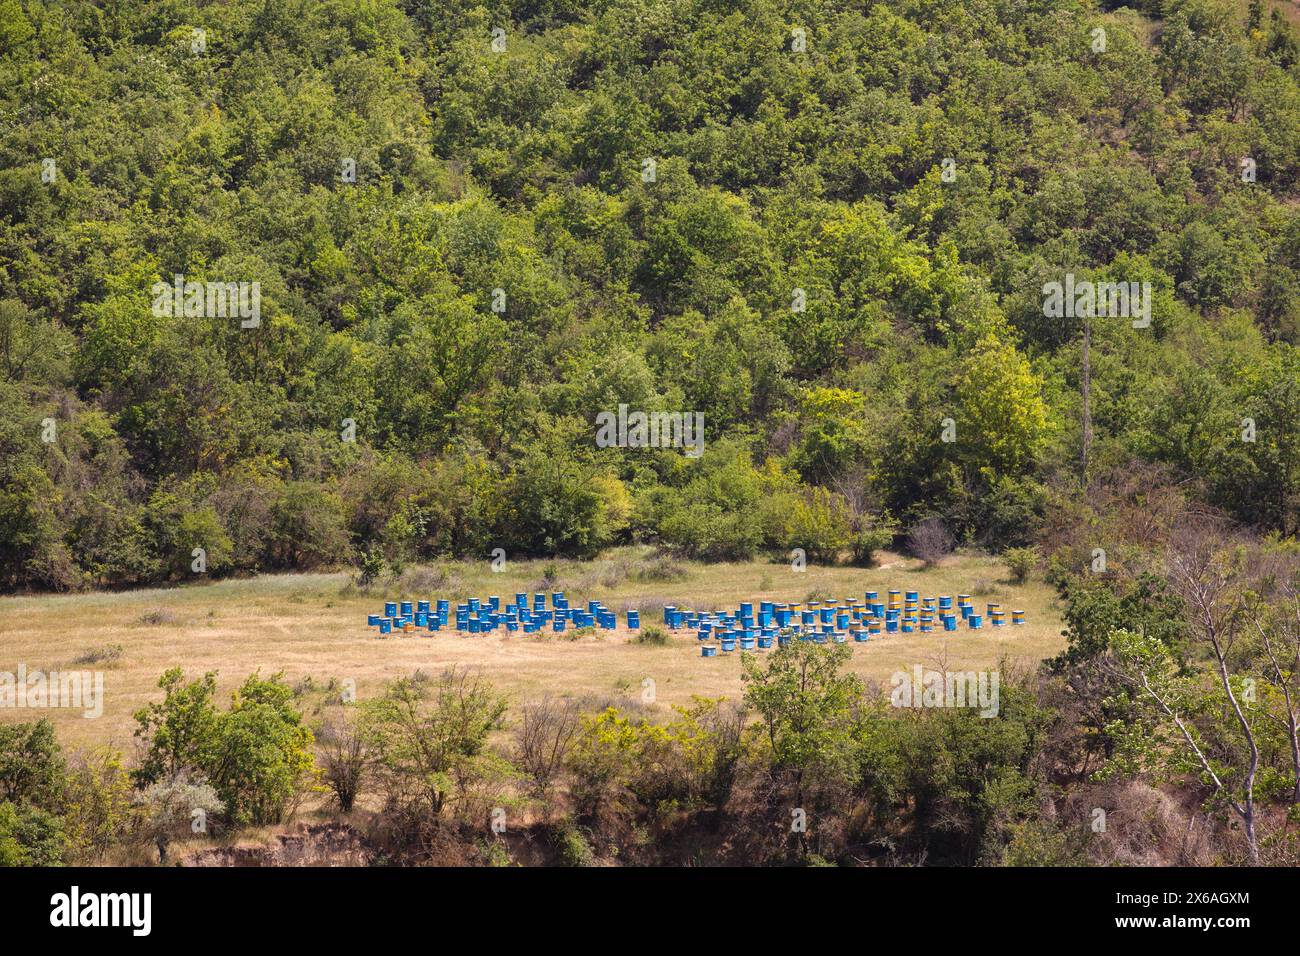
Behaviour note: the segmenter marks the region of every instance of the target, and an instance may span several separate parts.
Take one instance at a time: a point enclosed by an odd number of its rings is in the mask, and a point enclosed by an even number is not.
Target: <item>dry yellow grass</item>
[[[499,595],[508,602],[516,591],[538,591],[547,561],[519,561],[494,574],[486,562],[446,564],[447,584],[401,595],[395,586],[359,593],[346,574],[273,575],[164,589],[66,596],[0,598],[0,671],[98,668],[72,663],[83,652],[108,645],[122,645],[121,659],[104,668],[105,696],[102,718],[86,719],[72,710],[0,709],[3,723],[50,716],[65,744],[131,747],[134,711],[160,696],[156,681],[167,668],[181,665],[190,676],[217,670],[223,696],[254,670],[266,675],[281,671],[290,682],[310,677],[318,687],[334,679],[353,679],[361,699],[376,692],[385,681],[422,669],[430,673],[452,664],[478,666],[516,703],[546,694],[639,699],[645,677],[655,682],[657,712],[699,695],[740,697],[740,654],[702,660],[693,633],[676,632],[665,647],[633,644],[624,629],[574,641],[555,635],[424,635],[380,640],[366,624],[366,614],[381,612],[384,599]],[[733,606],[741,600],[802,601],[814,590],[833,597],[862,596],[863,590],[918,589],[925,595],[972,593],[978,606],[990,600],[1027,611],[1026,626],[887,636],[853,646],[853,669],[883,683],[895,671],[943,659],[954,669],[992,669],[1003,656],[1026,664],[1054,654],[1063,646],[1061,614],[1052,590],[1040,582],[1011,586],[1000,562],[980,555],[957,555],[935,569],[920,570],[915,562],[887,554],[879,568],[811,567],[799,574],[783,563],[679,564],[686,576],[671,582],[640,577],[653,563],[646,550],[626,547],[593,562],[555,562],[559,584],[574,603],[594,597],[612,608],[643,607],[643,624],[660,623],[662,603],[699,608]]]

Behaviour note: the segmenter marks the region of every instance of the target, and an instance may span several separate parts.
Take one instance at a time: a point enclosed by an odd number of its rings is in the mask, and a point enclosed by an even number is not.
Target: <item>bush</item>
[[[68,847],[62,821],[58,816],[31,805],[18,805],[6,801],[0,803],[0,867],[45,867],[61,865]]]
[[[252,674],[234,695],[229,712],[219,712],[214,705],[215,674],[210,672],[185,685],[180,667],[165,672],[158,685],[165,690],[164,700],[136,712],[137,730],[146,750],[140,767],[132,774],[138,783],[146,786],[175,778],[184,771],[210,782],[233,821],[258,825],[281,822],[312,782],[315,771],[311,747],[312,735],[291,703],[294,693],[276,674],[267,680]]]
[[[194,832],[195,821],[203,821],[206,828],[206,818],[221,813],[224,807],[213,787],[200,780],[192,779],[184,770],[144,789],[135,799],[140,811],[143,835],[158,848],[160,863],[166,864],[168,849],[174,838]]]
[[[73,663],[79,665],[91,665],[95,664],[110,665],[119,662],[125,650],[121,644],[111,644],[95,648],[87,649],[73,659]]]
[[[580,713],[577,704],[571,700],[556,700],[548,697],[523,708],[515,739],[516,762],[527,778],[534,795],[540,799],[546,799],[555,780],[563,769],[579,727]]]
[[[861,566],[870,566],[875,563],[877,552],[891,546],[898,530],[898,522],[887,514],[877,517],[865,516],[859,519],[857,528],[853,531],[851,539],[854,563]]]
[[[588,841],[579,828],[571,824],[566,824],[557,829],[554,840],[562,865],[573,867],[585,867],[593,865],[595,861],[595,855]]]
[[[908,546],[911,553],[922,561],[925,567],[933,567],[952,551],[955,542],[941,518],[933,515],[918,522],[912,528],[908,537]]]
[[[689,571],[670,555],[661,553],[656,555],[651,559],[640,566],[635,573],[635,577],[638,581],[649,582],[675,582],[683,580],[689,576]]]
[[[78,863],[94,863],[99,861],[108,850],[124,841],[135,821],[132,809],[132,789],[129,775],[124,768],[120,753],[106,749],[99,749],[89,753],[75,754],[71,760],[64,800],[64,818],[71,856]]]
[[[1003,557],[1013,582],[1017,584],[1024,584],[1037,566],[1039,558],[1039,552],[1037,547],[1031,547],[1011,548],[1004,552]]]
[[[366,551],[361,560],[357,583],[363,589],[368,588],[386,573],[387,563],[381,550],[377,548],[372,548]]]
[[[248,677],[234,696],[230,710],[220,716],[217,726],[216,747],[209,764],[200,768],[207,774],[233,821],[261,825],[281,822],[296,809],[298,801],[314,782],[316,773],[312,748],[313,734],[302,722],[302,715],[292,707],[293,692],[278,674],[266,680],[255,675]]]
[[[761,541],[761,530],[748,514],[740,512],[728,512],[717,504],[697,503],[672,512],[663,518],[660,525],[660,532],[665,542],[675,547],[687,557],[709,560],[748,560],[753,556]]]
[[[363,727],[375,757],[375,765],[390,805],[400,810],[436,816],[470,798],[478,787],[496,776],[500,763],[485,750],[488,736],[500,726],[507,704],[487,680],[461,668],[448,668],[436,680],[405,678],[391,683],[383,697],[367,703],[363,715]]]
[[[853,542],[851,514],[843,498],[822,488],[814,488],[794,498],[787,525],[788,535],[785,543],[786,549],[803,548],[810,559],[823,563],[835,563],[840,553]]]
[[[350,813],[364,785],[370,759],[368,742],[349,710],[345,709],[337,717],[322,722],[315,735],[322,778],[342,813]]]
[[[66,776],[66,764],[50,720],[43,718],[33,723],[23,723],[5,726],[0,725],[0,800],[16,803],[29,803],[46,809],[57,810],[61,802]]]
[[[676,808],[721,807],[729,797],[741,753],[742,710],[719,699],[695,698],[690,708],[675,707],[676,719],[664,725],[610,706],[598,713],[583,715],[568,765],[574,775],[571,792],[581,818],[596,820],[633,809],[657,818]]]
[[[668,634],[662,628],[652,625],[643,628],[639,631],[632,642],[642,645],[665,646],[668,642]]]
[[[688,557],[710,560],[746,560],[752,556],[764,539],[763,523],[756,519],[764,502],[764,479],[753,465],[750,453],[739,441],[723,440],[709,446],[702,457],[690,468],[691,479],[679,487],[658,487],[646,496],[651,519],[664,542]]]

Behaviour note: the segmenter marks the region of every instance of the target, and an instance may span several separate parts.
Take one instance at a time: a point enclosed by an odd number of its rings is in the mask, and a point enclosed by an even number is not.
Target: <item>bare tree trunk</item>
[[[1260,754],[1253,728],[1244,713],[1232,689],[1226,662],[1226,652],[1221,641],[1211,603],[1205,602],[1201,609],[1203,624],[1209,637],[1217,663],[1222,687],[1231,705],[1250,750],[1250,764],[1243,781],[1243,800],[1238,811],[1244,822],[1249,855],[1252,865],[1259,865],[1259,853],[1255,830],[1254,784],[1258,773]]]

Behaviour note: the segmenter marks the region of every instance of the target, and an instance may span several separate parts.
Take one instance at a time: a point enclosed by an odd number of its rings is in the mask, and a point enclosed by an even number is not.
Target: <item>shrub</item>
[[[918,522],[912,528],[908,537],[908,546],[911,553],[922,561],[925,567],[933,567],[953,550],[954,541],[941,518],[933,515]]]
[[[349,710],[345,709],[337,717],[323,721],[317,730],[315,736],[322,778],[342,813],[351,812],[364,784],[368,770],[370,755],[367,739]]]
[[[134,822],[131,781],[119,753],[105,748],[72,756],[64,801],[64,816],[70,854],[77,863],[92,863],[99,861],[106,852],[126,839]]]
[[[720,698],[695,697],[691,706],[674,708],[679,716],[668,728],[673,739],[679,742],[685,756],[685,775],[691,800],[705,802],[720,811],[729,800],[736,777],[740,760],[744,753],[743,736],[745,713],[742,707]]]
[[[360,587],[364,589],[369,587],[387,572],[387,563],[381,550],[377,548],[371,548],[364,553],[361,560],[357,582]]]
[[[661,552],[639,567],[635,574],[637,580],[645,582],[674,582],[683,580],[689,576],[689,571],[670,555]]]
[[[556,829],[554,840],[562,866],[581,867],[591,866],[595,861],[595,855],[587,839],[579,828],[569,823]]]
[[[668,634],[662,628],[652,625],[641,629],[633,640],[637,644],[657,646],[665,646],[668,642]]]
[[[646,746],[645,735],[664,732],[643,720],[633,720],[622,714],[617,708],[610,706],[600,713],[583,715],[581,730],[573,748],[569,764],[574,776],[571,792],[580,815],[587,819],[600,818],[606,811],[618,813],[631,796],[630,789],[633,773],[642,768],[642,758]]]
[[[153,608],[143,613],[139,618],[139,623],[150,626],[158,626],[176,623],[177,618],[174,612],[161,608]]]
[[[120,644],[112,644],[94,648],[87,649],[73,659],[73,664],[84,665],[91,665],[95,664],[110,665],[118,662],[124,653],[124,647]]]
[[[576,702],[569,700],[557,700],[548,697],[523,708],[515,739],[516,762],[527,778],[535,796],[543,800],[547,797],[554,782],[563,769],[579,727],[580,712]]]
[[[620,479],[596,466],[584,451],[585,423],[568,418],[542,429],[542,435],[523,449],[505,486],[505,497],[511,511],[503,525],[503,547],[534,553],[544,552],[590,557],[612,542],[625,526],[631,501]]]
[[[33,723],[23,723],[5,726],[0,725],[0,800],[16,803],[27,803],[53,810],[58,808],[62,798],[66,775],[66,763],[49,719],[43,718]]]
[[[140,766],[131,773],[137,784],[146,786],[187,769],[199,769],[209,764],[216,740],[218,715],[212,700],[215,690],[215,673],[209,672],[201,678],[185,684],[182,668],[171,668],[160,679],[158,685],[164,692],[164,701],[149,704],[134,715],[137,725],[135,736],[141,740],[145,750]]]
[[[874,564],[877,552],[891,546],[898,530],[898,522],[887,514],[879,516],[865,516],[859,520],[851,538],[854,564],[869,566]]]
[[[788,537],[785,543],[788,549],[803,548],[810,559],[824,563],[834,563],[843,549],[849,547],[853,540],[850,512],[843,498],[822,488],[814,488],[794,498],[788,521]]]
[[[469,798],[477,787],[497,774],[498,762],[486,750],[487,737],[500,726],[507,703],[485,679],[462,668],[448,668],[435,680],[401,679],[392,683],[382,697],[367,704],[363,713],[363,726],[376,760],[375,767],[391,805],[402,810],[437,815]]]
[[[675,547],[688,557],[709,560],[746,560],[752,557],[761,541],[761,530],[748,514],[740,512],[730,512],[715,504],[697,503],[671,512],[662,519],[659,529],[664,541]]]
[[[796,640],[761,660],[749,654],[742,657],[745,703],[755,711],[759,720],[754,730],[765,749],[764,756],[775,779],[790,787],[796,806],[810,806],[802,802],[812,785],[851,777],[853,744],[850,731],[854,707],[863,692],[859,676],[843,672],[853,652],[844,645],[824,645]]]
[[[584,715],[568,764],[574,775],[571,791],[581,817],[599,820],[607,813],[617,813],[633,807],[656,818],[679,809],[706,805],[722,807],[730,793],[741,751],[742,711],[719,700],[696,698],[690,708],[674,708],[678,718],[664,725],[609,705],[601,713]]]
[[[137,733],[146,750],[140,766],[133,775],[138,783],[146,786],[175,778],[184,771],[210,781],[230,817],[236,822],[260,825],[278,822],[292,810],[315,776],[311,733],[302,723],[301,714],[292,707],[293,691],[276,675],[266,680],[252,674],[233,696],[230,711],[220,713],[213,703],[216,675],[210,672],[185,685],[180,667],[165,672],[158,685],[166,691],[163,702],[151,704],[136,713]]]
[[[0,866],[9,867],[28,866],[35,868],[61,865],[67,849],[67,839],[59,817],[40,808],[26,804],[20,805],[5,801],[0,803]]]
[[[278,674],[266,679],[250,675],[233,697],[231,709],[220,716],[217,726],[216,747],[209,764],[201,768],[210,779],[231,818],[238,822],[262,825],[280,822],[296,808],[298,800],[314,782],[316,773],[312,748],[313,734],[302,722],[302,715],[292,707],[293,692]]]
[[[1011,548],[1004,552],[1003,557],[1013,582],[1017,584],[1024,584],[1038,563],[1039,553],[1037,547],[1031,547]]]
[[[166,864],[169,845],[176,837],[193,832],[196,820],[206,821],[207,816],[214,816],[223,812],[223,805],[213,787],[200,780],[192,779],[184,770],[144,789],[135,799],[140,812],[143,835],[158,848],[160,863]]]

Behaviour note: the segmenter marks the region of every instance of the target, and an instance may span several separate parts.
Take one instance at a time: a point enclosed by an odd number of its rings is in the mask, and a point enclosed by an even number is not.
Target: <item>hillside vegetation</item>
[[[1099,316],[1090,327],[1091,481],[1115,484],[1134,471],[1263,531],[1294,532],[1300,498],[1300,208],[1300,55],[1294,28],[1260,3],[1158,0],[1119,10],[1066,0],[904,0],[894,3],[653,0],[476,4],[348,0],[133,4],[0,2],[0,587],[41,590],[146,583],[203,573],[403,562],[445,554],[591,554],[611,543],[654,540],[694,557],[744,559],[765,548],[862,558],[921,519],[938,514],[954,538],[999,550],[1039,539],[1054,505],[1076,503],[1082,478],[1081,318],[1044,315],[1044,285],[1073,279],[1150,284],[1149,327]],[[596,446],[596,416],[619,408],[703,415],[704,451]],[[258,321],[170,309],[174,282],[259,284]]]

